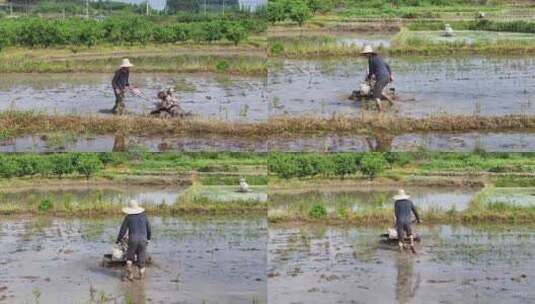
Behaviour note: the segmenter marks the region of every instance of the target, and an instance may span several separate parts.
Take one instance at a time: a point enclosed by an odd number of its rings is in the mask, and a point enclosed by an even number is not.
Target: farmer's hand
[[[390,82],[393,82],[394,80],[394,78],[391,74],[390,76]]]
[[[118,88],[115,88],[115,92],[117,95],[121,95],[122,94],[122,90]]]

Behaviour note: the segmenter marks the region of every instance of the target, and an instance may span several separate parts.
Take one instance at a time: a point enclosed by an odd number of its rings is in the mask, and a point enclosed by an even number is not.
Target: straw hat
[[[130,67],[134,66],[133,65],[129,60],[128,58],[124,58],[122,61],[122,62],[120,66],[120,68]]]
[[[397,194],[393,196],[393,198],[395,201],[399,200],[403,200],[411,198],[410,197],[410,196],[406,194],[404,189],[399,189]]]
[[[361,54],[375,54],[374,50],[373,49],[370,45],[365,45],[362,51],[361,50]]]
[[[139,214],[145,211],[145,209],[139,206],[137,200],[131,200],[128,205],[127,207],[122,208],[122,211],[126,214],[130,215],[131,214]]]

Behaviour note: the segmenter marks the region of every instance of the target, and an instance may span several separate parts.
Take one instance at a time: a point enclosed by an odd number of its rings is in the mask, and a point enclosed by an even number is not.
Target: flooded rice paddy
[[[415,133],[396,135],[376,133],[370,136],[345,134],[322,134],[314,136],[284,137],[277,138],[273,137],[269,139],[269,149],[278,151],[311,152],[323,151],[328,152],[341,152],[392,151],[396,152],[424,150],[446,152],[446,151],[469,152],[476,150],[482,150],[492,152],[529,152],[535,150],[535,133],[529,132],[480,132],[458,133]]]
[[[422,236],[422,242],[416,245],[417,255],[406,252],[400,253],[397,247],[381,243],[379,235],[385,232],[387,227],[369,228],[314,226],[284,226],[270,227],[268,251],[268,286],[270,303],[535,303],[535,227],[517,226],[487,226],[483,227],[438,225],[434,226],[417,225],[412,227]]]
[[[201,117],[239,121],[243,120],[252,121],[259,121],[267,119],[267,103],[264,90],[265,80],[261,77],[253,77],[220,75],[205,73],[190,74],[140,73],[133,71],[130,80],[131,85],[138,87],[145,95],[151,99],[155,98],[158,92],[170,87],[174,88],[184,110],[189,111]],[[53,74],[42,73],[38,74],[4,74],[0,87],[0,110],[12,109],[27,110],[32,110],[54,114],[87,114],[96,115],[108,112],[113,107],[115,99],[111,84],[112,74],[94,73],[59,73]],[[142,99],[127,92],[126,103],[126,110],[131,113],[142,114],[148,114],[154,107],[153,102]]]
[[[535,66],[535,57],[450,57],[404,57],[386,58],[392,68],[395,80],[390,86],[395,88],[400,100],[390,111],[404,116],[419,117],[444,113],[451,114],[480,115],[489,116],[511,114],[535,114],[532,84],[535,77],[531,71]],[[363,58],[296,60],[290,59],[278,60],[274,59],[268,77],[268,89],[271,101],[269,106],[270,115],[317,115],[330,116],[334,114],[353,115],[361,112],[361,104],[346,99],[365,77],[367,64]]]
[[[289,36],[287,32],[276,32],[269,36],[272,44],[277,42],[287,44],[294,44],[298,45],[304,42],[308,44],[316,44],[320,46],[323,44],[329,44],[333,43],[338,46],[343,47],[361,47],[365,45],[370,45],[375,48],[382,47],[389,47],[391,43],[391,40],[395,33],[364,33],[342,32],[338,31],[334,32],[326,31],[316,31],[305,30],[298,32],[294,31]]]
[[[397,188],[393,187],[357,187],[351,188],[347,187],[341,188],[332,187],[328,189],[304,190],[300,192],[289,190],[275,190],[269,193],[269,200],[270,204],[269,213],[273,214],[282,213],[290,213],[294,211],[300,211],[305,212],[317,204],[322,204],[329,213],[335,213],[341,209],[350,209],[354,212],[372,209],[393,209],[393,203],[392,196],[397,193]],[[446,211],[454,209],[458,211],[466,209],[469,205],[478,189],[474,188],[444,187],[405,187],[417,208],[424,210],[439,210]]]
[[[186,152],[221,151],[244,152],[291,151],[297,152],[315,151],[337,152],[350,151],[358,152],[375,151],[416,151],[420,150],[468,152],[476,150],[484,150],[490,152],[527,152],[535,150],[535,133],[528,131],[522,132],[479,132],[457,133],[412,133],[395,135],[376,133],[372,136],[345,134],[334,134],[304,135],[296,137],[280,136],[270,136],[267,140],[263,138],[252,138],[209,136],[136,136],[112,135],[86,135],[80,136],[62,133],[52,134],[32,135],[0,140],[0,152],[50,152],[73,151],[86,152],[137,151],[162,152],[169,151]]]
[[[15,189],[4,189],[0,191],[0,204],[36,204],[46,198],[58,203],[65,202],[72,204],[80,204],[90,202],[96,203],[101,202],[108,204],[121,206],[130,200],[135,199],[142,205],[171,205],[175,203],[186,190],[186,186],[176,186],[166,185],[160,186],[154,185],[148,186],[123,184],[113,185],[81,185],[63,185],[60,187],[38,187]]]
[[[90,219],[20,218],[4,219],[0,225],[0,263],[3,269],[0,275],[0,301],[7,303],[266,303],[266,260],[267,228],[265,220],[252,218],[230,219],[212,218],[198,219],[150,217],[154,237],[148,248],[154,264],[148,267],[147,276],[144,281],[122,282],[120,268],[105,268],[100,265],[103,254],[109,252],[116,236],[122,219]]]
[[[181,152],[204,152],[208,151],[217,152],[223,151],[240,152],[267,152],[267,142],[262,138],[248,138],[221,136],[209,136],[203,135],[195,136],[191,135],[183,136],[146,136],[104,135],[84,135],[80,136],[73,134],[59,133],[55,134],[28,135],[4,140],[0,140],[0,152],[54,152],[67,151],[90,152],[117,152],[141,150],[141,151],[156,152],[174,151]]]

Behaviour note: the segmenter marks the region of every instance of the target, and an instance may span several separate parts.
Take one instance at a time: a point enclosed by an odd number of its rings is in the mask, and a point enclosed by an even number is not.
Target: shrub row
[[[395,162],[400,163],[404,163],[403,156],[393,153],[358,153],[310,154],[272,153],[268,160],[268,171],[283,178],[302,177],[310,177],[318,175],[327,176],[339,176],[343,178],[345,176],[355,174],[359,172],[372,179],[381,173]]]
[[[272,23],[280,22],[290,20],[301,25],[307,20],[311,18],[316,12],[324,12],[329,10],[333,7],[332,1],[328,0],[273,0],[268,3],[267,14],[268,21]]]
[[[150,42],[168,43],[181,42],[191,40],[199,42],[209,42],[226,39],[237,44],[247,38],[252,26],[249,21],[233,21],[217,20],[204,22],[188,23],[157,24],[141,17],[122,16],[124,17],[108,17],[104,21],[88,20],[73,18],[62,20],[49,20],[36,17],[16,19],[8,19],[0,20],[0,48],[16,45],[33,47],[38,46],[84,45],[90,47],[98,43],[105,42],[120,44],[146,44]]]
[[[60,178],[66,175],[77,173],[88,178],[101,170],[103,166],[103,162],[98,154],[72,153],[66,153],[64,154],[38,155],[34,154],[8,155],[0,155],[0,176],[5,178],[29,176],[33,176],[39,174],[43,176],[56,176]],[[105,157],[107,154],[100,154]]]

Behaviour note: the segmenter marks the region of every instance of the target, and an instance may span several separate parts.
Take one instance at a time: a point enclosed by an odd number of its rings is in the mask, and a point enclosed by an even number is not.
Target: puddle
[[[212,201],[223,202],[248,201],[252,201],[263,202],[267,201],[267,186],[250,186],[250,192],[246,193],[237,192],[238,188],[237,186],[198,186],[198,195],[205,197]]]
[[[407,253],[399,253],[396,247],[379,243],[379,236],[388,227],[378,228],[325,227],[311,226],[270,227],[268,251],[268,286],[270,303],[531,303],[535,302],[535,230],[531,227],[510,227],[498,226],[476,227],[454,226],[413,226],[422,236],[422,242],[417,245],[418,256]]]
[[[395,81],[392,85],[399,96],[400,102],[392,111],[402,116],[419,117],[443,113],[468,115],[477,114],[487,116],[510,114],[535,114],[535,105],[532,96],[532,82],[535,77],[531,71],[535,68],[535,57],[473,57],[404,57],[386,58],[393,70]],[[329,116],[333,114],[354,115],[360,112],[360,104],[346,99],[364,78],[367,64],[363,58],[343,59],[293,60],[279,60],[273,59],[268,78],[268,88],[271,101],[269,107],[270,115],[316,115]]]
[[[120,281],[121,269],[103,268],[100,264],[103,254],[109,252],[120,225],[122,218],[95,220],[41,218],[23,219],[4,219],[0,225],[0,262],[5,268],[0,274],[0,296],[10,303],[65,303],[65,299],[78,303],[89,303],[91,299],[95,301],[107,299],[106,303],[205,303],[266,303],[266,261],[267,225],[264,219],[224,219],[218,218],[196,219],[150,217],[154,237],[147,250],[155,263],[149,267],[145,281],[124,282]]]
[[[483,202],[487,204],[497,204],[495,203],[525,207],[535,207],[535,188],[531,188],[492,188],[486,191],[485,190]]]
[[[6,140],[0,140],[0,152],[54,152],[61,151],[84,152],[102,152],[139,150],[151,152],[179,151],[188,152],[207,152],[205,151],[217,152],[221,151],[228,152],[267,152],[267,144],[263,138],[236,138],[224,136],[160,136],[134,136],[112,135],[101,135],[81,136],[58,133],[53,135],[29,135]]]
[[[309,210],[314,205],[320,203],[324,205],[328,213],[334,213],[341,208],[346,209],[350,208],[355,212],[372,209],[393,209],[393,203],[392,196],[397,193],[398,188],[383,188],[375,187],[365,188],[361,187],[357,188],[346,188],[339,189],[333,188],[329,189],[304,191],[300,193],[296,193],[291,191],[275,191],[269,193],[270,213],[288,213],[286,212]],[[416,207],[422,210],[440,210],[447,211],[453,209],[460,211],[467,208],[477,190],[478,189],[453,187],[404,187],[414,203]]]
[[[131,76],[130,84],[138,87],[147,96],[151,98],[156,96],[158,91],[174,86],[184,109],[202,117],[231,120],[261,121],[267,119],[264,86],[266,81],[261,77],[254,77],[219,75],[204,73],[192,74],[138,73],[134,71]],[[111,86],[112,74],[92,73],[60,73],[52,74],[41,73],[37,74],[4,74],[0,87],[0,110],[11,108],[64,114],[103,115],[99,113],[113,108],[115,98]],[[153,109],[153,103],[127,93],[126,108],[129,112],[139,114],[146,114]]]
[[[361,47],[365,45],[370,45],[375,48],[382,47],[389,47],[391,43],[391,40],[395,33],[366,33],[344,32],[320,32],[322,31],[317,32],[306,30],[290,35],[284,32],[282,33],[278,32],[271,36],[270,37],[271,43],[281,42],[286,44],[290,43],[303,43],[303,42],[320,45],[334,42],[337,46],[354,47]]]
[[[43,198],[48,198],[57,203],[67,202],[71,204],[86,202],[103,202],[114,205],[123,205],[130,200],[135,199],[142,205],[158,205],[165,204],[170,205],[174,204],[187,188],[176,186],[159,186],[117,185],[110,186],[80,185],[76,186],[68,185],[63,185],[55,189],[34,187],[30,189],[15,189],[8,191],[4,190],[0,190],[0,204],[33,204],[37,205]]]
[[[353,151],[357,152],[376,151],[416,151],[423,150],[444,152],[445,151],[468,152],[476,150],[482,150],[490,152],[530,152],[535,150],[535,133],[506,132],[490,133],[470,132],[468,133],[434,133],[420,134],[414,133],[395,136],[386,134],[375,134],[375,136],[331,134],[312,136],[270,138],[268,145],[270,150],[289,151],[338,152]]]

